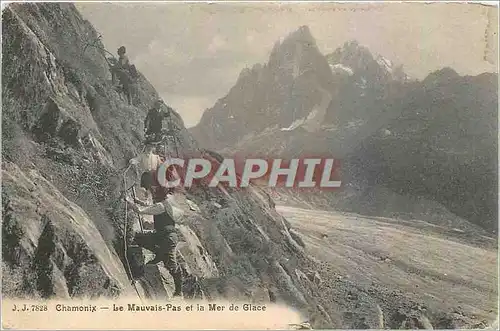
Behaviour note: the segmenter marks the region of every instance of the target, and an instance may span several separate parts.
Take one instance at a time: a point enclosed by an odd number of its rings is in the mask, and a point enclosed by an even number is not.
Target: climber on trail
[[[119,73],[122,72],[128,72],[130,67],[130,63],[128,57],[125,53],[126,53],[126,49],[123,45],[117,50],[118,56],[118,60],[115,64],[111,69],[112,75],[112,80],[115,85],[117,76],[120,77]]]
[[[137,172],[137,176],[142,173],[146,171],[153,171],[157,169],[161,164],[164,160],[156,153],[156,146],[152,144],[146,144],[142,153],[136,157],[129,160],[129,164],[134,165]]]
[[[133,242],[139,246],[156,253],[155,258],[147,264],[156,264],[162,261],[173,278],[175,287],[174,296],[180,296],[182,293],[182,271],[176,260],[176,247],[178,240],[175,227],[176,221],[182,216],[183,211],[171,204],[172,195],[170,190],[161,186],[155,182],[154,171],[145,171],[141,177],[141,186],[150,192],[153,198],[153,205],[149,205],[145,202],[138,199],[125,198],[130,207],[139,214],[153,215],[154,221],[154,232],[150,233],[137,233]]]
[[[112,80],[113,85],[115,85],[117,78],[121,84],[124,93],[126,94],[129,104],[132,104],[132,91],[133,85],[138,76],[135,66],[130,64],[129,58],[126,54],[126,50],[125,46],[120,46],[117,51],[118,55],[118,59],[114,66],[111,68]]]
[[[122,47],[118,48],[117,52],[119,56],[118,63],[121,67],[128,70],[130,66],[130,64],[128,56],[126,54],[126,50],[125,46],[120,46]]]
[[[146,143],[154,142],[158,142],[162,140],[163,119],[170,117],[171,113],[174,110],[168,106],[166,106],[163,100],[159,99],[155,101],[152,108],[148,112],[144,122],[144,128],[146,140]],[[167,109],[162,109],[164,105]]]

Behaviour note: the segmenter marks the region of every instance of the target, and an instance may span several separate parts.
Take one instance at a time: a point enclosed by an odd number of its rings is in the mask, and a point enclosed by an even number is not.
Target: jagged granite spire
[[[227,95],[219,100],[212,108],[205,112],[199,124],[190,130],[194,135],[208,147],[217,148],[228,142],[235,142],[245,135],[252,132],[258,132],[272,126],[288,127],[295,121],[308,116],[314,107],[325,101],[324,91],[333,91],[335,80],[325,58],[318,49],[316,42],[308,26],[302,26],[275,43],[267,64],[249,69],[244,69],[237,82]]]

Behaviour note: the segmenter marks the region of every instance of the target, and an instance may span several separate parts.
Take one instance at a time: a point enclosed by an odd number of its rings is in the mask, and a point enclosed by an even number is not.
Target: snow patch
[[[387,59],[382,56],[378,56],[376,61],[377,61],[378,64],[387,71],[387,72],[392,73],[392,67],[393,65],[391,61]]]
[[[354,71],[349,67],[339,63],[337,64],[330,64],[330,67],[333,73],[345,73],[351,76],[354,74]]]
[[[319,115],[319,111],[318,108],[315,108],[310,112],[305,120],[305,121],[309,121],[314,119],[315,118]]]
[[[296,120],[290,125],[291,126],[285,128],[281,128],[280,131],[292,131],[299,127],[300,126],[305,123],[306,118],[301,118]]]
[[[285,128],[281,128],[280,131],[292,131],[296,129],[301,126],[305,126],[307,125],[313,127],[319,127],[322,121],[322,117],[318,108],[319,107],[315,107],[308,115],[309,116],[305,117],[295,120],[290,126]]]

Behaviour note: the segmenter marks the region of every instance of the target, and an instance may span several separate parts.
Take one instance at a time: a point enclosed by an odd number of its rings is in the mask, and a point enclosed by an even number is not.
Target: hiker
[[[135,165],[138,172],[137,176],[142,173],[146,171],[152,171],[157,169],[161,164],[163,160],[159,155],[155,153],[156,151],[156,146],[152,144],[146,144],[145,148],[143,153],[136,157],[129,160],[129,164]]]
[[[122,71],[128,72],[129,71],[130,63],[128,57],[125,53],[126,53],[126,49],[125,46],[121,46],[117,51],[118,55],[118,60],[112,68],[112,80],[115,85],[117,76],[118,76],[119,79],[119,72]]]
[[[116,64],[111,68],[112,78],[112,82],[115,86],[116,82],[117,77],[122,86],[123,92],[126,94],[128,103],[132,105],[132,90],[134,81],[136,78],[137,74],[135,66],[130,64],[129,58],[126,54],[126,50],[125,46],[120,46],[117,51],[118,55],[118,60]]]
[[[119,57],[118,61],[118,65],[122,68],[126,70],[128,70],[130,69],[130,65],[128,57],[126,54],[126,50],[125,46],[122,46],[118,48],[117,52]]]
[[[146,142],[156,142],[162,140],[163,119],[169,117],[170,113],[173,109],[169,107],[164,104],[163,100],[159,99],[155,101],[152,108],[148,112],[144,122],[144,129],[146,138]],[[167,110],[163,109],[163,105],[167,107]]]
[[[162,261],[174,280],[174,296],[180,296],[182,293],[182,271],[176,260],[176,246],[178,242],[178,238],[175,228],[176,221],[182,216],[183,211],[171,204],[172,195],[170,190],[159,185],[155,180],[154,171],[145,171],[141,177],[141,186],[150,192],[153,198],[153,204],[149,205],[145,202],[138,199],[133,199],[126,197],[127,202],[133,210],[140,214],[149,215],[153,215],[154,221],[154,232],[150,233],[137,233],[133,242],[139,246],[156,253],[155,258],[146,264],[156,264]]]

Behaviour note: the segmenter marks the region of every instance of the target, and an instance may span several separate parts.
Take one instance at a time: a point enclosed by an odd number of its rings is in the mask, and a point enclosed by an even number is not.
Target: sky
[[[131,62],[149,79],[163,99],[180,113],[187,127],[195,126],[205,110],[213,106],[217,99],[224,97],[235,83],[240,71],[257,63],[265,63],[275,42],[303,25],[308,25],[323,55],[332,52],[348,40],[356,40],[361,44],[368,47],[373,54],[380,54],[396,64],[402,64],[406,72],[414,78],[422,79],[430,72],[448,66],[463,75],[474,75],[484,72],[498,72],[498,12],[496,7],[462,3],[358,3],[354,4],[326,3],[248,3],[76,3],[77,7],[85,18],[90,21],[101,35],[108,51],[115,53],[118,46],[125,45]]]

